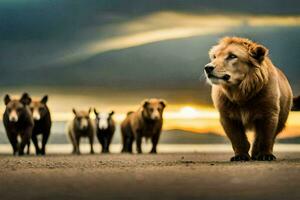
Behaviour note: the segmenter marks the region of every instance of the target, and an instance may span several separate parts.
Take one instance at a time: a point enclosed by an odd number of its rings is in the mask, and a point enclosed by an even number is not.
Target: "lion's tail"
[[[293,100],[293,104],[291,110],[294,111],[300,111],[300,96],[296,96],[298,97],[294,97]]]

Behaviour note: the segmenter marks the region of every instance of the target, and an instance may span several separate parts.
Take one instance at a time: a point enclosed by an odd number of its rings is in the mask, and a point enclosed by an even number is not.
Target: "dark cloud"
[[[232,1],[214,0],[205,0],[200,2],[195,0],[170,0],[158,1],[138,0],[134,1],[118,0],[87,0],[83,1],[63,0],[52,0],[38,1],[33,0],[29,1],[5,1],[0,3],[0,19],[1,23],[0,30],[0,85],[89,85],[117,87],[170,87],[174,88],[178,87],[199,88],[198,79],[202,71],[202,67],[207,61],[207,50],[221,36],[226,34],[246,36],[264,42],[271,50],[271,56],[276,64],[286,71],[295,89],[300,83],[297,76],[300,72],[298,66],[300,55],[300,48],[298,37],[300,31],[299,27],[242,28],[221,34],[216,34],[162,42],[109,52],[70,64],[64,66],[60,63],[54,64],[57,59],[78,50],[83,46],[92,42],[120,34],[117,28],[119,24],[133,20],[154,12],[163,11],[176,11],[200,14],[224,14],[283,15],[292,15],[300,13],[300,2],[290,0],[286,1],[276,0],[271,2],[258,0],[248,1],[236,0]]]

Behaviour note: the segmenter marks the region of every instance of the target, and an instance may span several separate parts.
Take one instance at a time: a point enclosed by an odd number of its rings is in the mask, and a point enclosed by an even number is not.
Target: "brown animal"
[[[87,111],[77,111],[73,108],[74,118],[69,125],[68,130],[68,134],[73,146],[73,154],[80,154],[80,141],[81,137],[86,137],[89,139],[90,145],[90,154],[94,154],[93,144],[94,140],[94,126],[92,120],[91,121],[90,116],[91,108]]]
[[[132,144],[135,139],[136,141],[137,153],[142,153],[141,143],[143,137],[147,138],[151,138],[152,144],[152,148],[151,153],[156,153],[157,151],[156,149],[159,139],[163,123],[163,117],[162,117],[164,109],[166,106],[166,101],[159,99],[151,99],[142,101],[142,106],[135,112],[129,112],[125,120],[121,123],[121,128],[123,143],[123,147],[122,152],[132,153]]]
[[[29,154],[29,146],[30,140],[32,133],[34,122],[29,106],[31,99],[27,93],[24,93],[20,99],[12,99],[8,94],[4,98],[4,102],[6,106],[5,111],[3,115],[3,121],[7,136],[12,146],[14,155],[24,155],[24,149],[26,145],[28,145],[27,154]],[[21,139],[21,142],[18,142],[18,135]]]
[[[212,61],[205,66],[205,72],[207,79],[212,85],[212,97],[215,107],[220,111],[220,120],[224,130],[231,141],[235,155],[230,161],[246,161],[250,159],[249,153],[250,145],[247,139],[246,131],[251,129],[255,131],[255,140],[252,149],[252,160],[275,160],[276,158],[273,154],[273,147],[276,136],[283,130],[291,108],[292,102],[292,92],[288,81],[284,74],[277,68],[272,63],[268,55],[268,48],[244,38],[232,37],[225,37],[215,46],[208,52]]]
[[[40,155],[38,154],[45,155],[46,153],[46,145],[50,134],[51,124],[52,124],[51,117],[49,109],[47,105],[48,97],[46,94],[41,100],[34,100],[30,103],[30,107],[34,121],[34,126],[31,138],[34,144],[36,151],[36,155]],[[39,147],[38,140],[37,136],[41,134],[42,136],[42,143],[41,147]]]

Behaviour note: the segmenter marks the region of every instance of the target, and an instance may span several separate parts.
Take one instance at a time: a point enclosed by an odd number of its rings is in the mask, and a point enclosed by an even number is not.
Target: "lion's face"
[[[235,85],[239,84],[243,79],[249,71],[249,67],[248,54],[246,49],[242,46],[235,44],[231,44],[227,46],[221,45],[214,46],[211,50],[209,54],[212,61],[205,66],[205,73],[208,80],[211,84],[216,84]]]
[[[226,38],[221,40],[219,44],[215,46],[210,50],[209,54],[211,62],[206,65],[204,70],[207,78],[208,82],[212,84],[232,86],[235,85],[239,85],[245,78],[248,74],[250,70],[256,66],[260,65],[266,53],[266,49],[262,46],[249,41],[242,38]]]

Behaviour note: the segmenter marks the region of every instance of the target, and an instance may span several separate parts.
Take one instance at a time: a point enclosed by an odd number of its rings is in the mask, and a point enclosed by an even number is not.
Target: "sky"
[[[197,89],[204,87],[196,82],[202,74],[203,67],[208,61],[207,51],[221,37],[227,35],[244,36],[264,44],[270,48],[270,54],[275,63],[287,73],[295,90],[299,91],[299,83],[297,75],[300,71],[297,65],[299,61],[299,41],[300,7],[297,2],[291,0],[282,2],[278,0],[268,1],[253,0],[249,6],[247,1],[235,0],[231,1],[215,0],[211,1],[179,0],[150,1],[142,0],[131,1],[121,0],[87,0],[83,1],[63,0],[1,0],[0,5],[0,39],[1,43],[0,50],[0,84],[6,86],[86,86],[118,88],[138,88],[138,84],[141,88],[175,88],[179,87]]]
[[[300,60],[300,2],[289,0],[284,1],[278,0],[263,1],[259,0],[246,1],[242,0],[225,1],[221,0],[159,0],[150,1],[146,0],[84,0],[80,1],[68,0],[0,0],[0,96],[7,94],[19,95],[25,90],[33,96],[39,97],[47,93],[50,97],[49,103],[56,119],[61,120],[70,119],[72,116],[70,111],[72,107],[86,109],[91,106],[104,110],[117,110],[119,121],[128,110],[136,109],[144,98],[157,97],[166,99],[168,103],[166,128],[179,128],[174,125],[182,124],[178,127],[204,132],[210,130],[219,131],[218,114],[212,107],[210,96],[210,86],[206,84],[203,74],[203,67],[209,61],[207,51],[223,36],[238,36],[247,37],[268,47],[273,63],[286,73],[295,94],[300,94],[299,66]],[[297,124],[298,114],[294,113],[289,121],[289,132],[291,136],[297,134]],[[0,110],[4,111],[4,105],[0,105]]]

